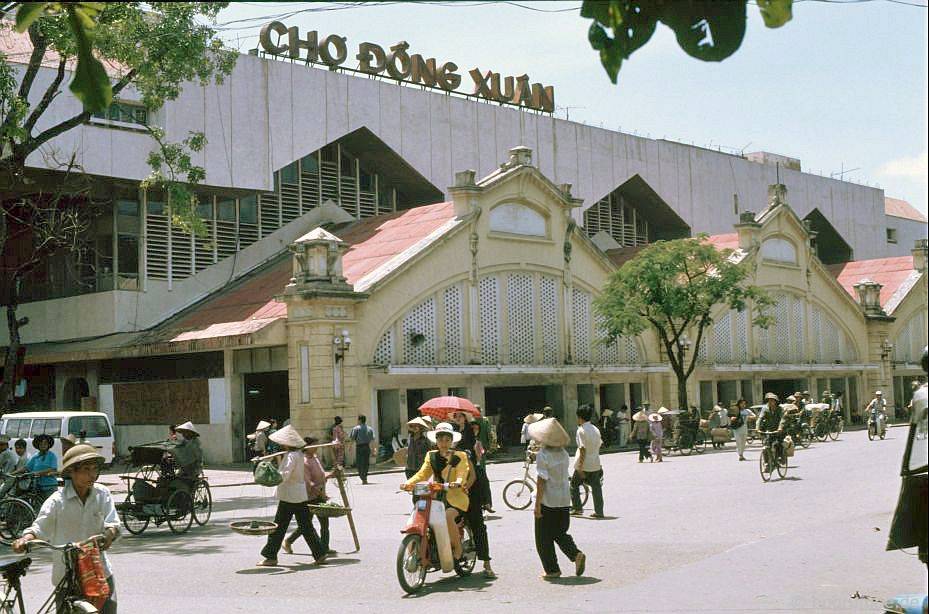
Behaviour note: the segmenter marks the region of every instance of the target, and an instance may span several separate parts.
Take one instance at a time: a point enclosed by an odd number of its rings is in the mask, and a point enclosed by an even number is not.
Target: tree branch
[[[42,98],[25,123],[24,127],[26,134],[31,134],[33,128],[38,120],[48,107],[52,101],[60,92],[60,87],[65,75],[65,70],[67,62],[67,57],[61,56],[58,66],[56,76],[46,90]]]
[[[27,101],[31,88],[44,59],[45,53],[48,47],[47,39],[41,33],[37,25],[33,24],[29,29],[29,34],[33,47],[32,53],[18,93],[19,97]]]

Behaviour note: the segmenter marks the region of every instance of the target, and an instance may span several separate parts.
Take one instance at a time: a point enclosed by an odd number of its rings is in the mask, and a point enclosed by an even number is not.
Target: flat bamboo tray
[[[345,516],[351,512],[351,508],[347,507],[339,507],[328,505],[319,505],[310,503],[308,506],[310,513],[322,517],[332,518]]]
[[[274,532],[277,528],[277,524],[269,521],[256,520],[233,521],[228,526],[235,532],[245,535],[268,535]]]

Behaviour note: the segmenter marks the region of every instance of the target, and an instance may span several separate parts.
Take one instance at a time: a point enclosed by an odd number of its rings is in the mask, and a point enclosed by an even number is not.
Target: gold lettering
[[[458,66],[452,62],[447,62],[438,69],[437,81],[440,87],[447,91],[453,91],[457,89],[461,82],[461,76],[456,73]]]
[[[491,80],[491,95],[492,99],[501,102],[510,102],[514,95],[514,78],[511,76],[504,78],[504,91],[501,93],[500,84],[501,77],[499,73],[493,73]]]
[[[278,45],[271,42],[271,32],[278,34],[278,42],[280,42],[280,37],[288,33],[286,26],[282,23],[278,21],[273,21],[263,26],[260,31],[259,41],[263,49],[269,53],[277,55],[282,54],[288,50],[288,45]]]
[[[330,68],[334,68],[343,63],[347,57],[347,53],[346,38],[334,34],[326,37],[319,49],[319,54],[325,64],[327,64]],[[330,47],[335,49],[335,56],[330,51]]]
[[[494,73],[489,71],[485,74],[483,76],[479,68],[475,68],[469,71],[474,83],[474,89],[471,95],[477,95],[488,99],[492,99],[491,87],[488,83]]]
[[[554,96],[554,88],[551,86],[543,86],[539,82],[532,84],[532,108],[546,112],[552,113],[555,109]]]
[[[414,83],[419,83],[433,88],[436,84],[436,59],[430,58],[425,60],[422,56],[418,54],[411,55],[411,73],[410,80]]]
[[[378,45],[373,43],[366,42],[359,44],[359,53],[355,56],[359,61],[359,69],[363,72],[371,74],[378,74],[384,71],[386,64],[386,55],[384,49]]]
[[[516,91],[514,95],[511,99],[511,103],[521,106],[531,106],[532,102],[531,89],[528,75],[524,74],[516,78]]]
[[[390,48],[391,52],[387,59],[387,71],[390,76],[397,80],[405,80],[411,75],[411,60],[409,55],[406,50],[410,47],[406,41],[401,41]]]
[[[289,56],[293,59],[299,59],[301,56],[301,49],[306,49],[307,53],[306,58],[307,62],[317,62],[319,53],[318,44],[318,36],[317,31],[311,31],[307,36],[306,40],[300,40],[299,29],[295,26],[288,29],[289,41]]]

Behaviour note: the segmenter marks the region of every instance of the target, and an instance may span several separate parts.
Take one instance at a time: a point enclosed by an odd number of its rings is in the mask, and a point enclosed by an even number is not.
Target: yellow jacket
[[[467,511],[469,504],[468,493],[462,488],[466,485],[471,469],[466,452],[453,451],[454,456],[459,459],[458,465],[453,467],[450,461],[441,473],[441,483],[458,483],[460,487],[446,491],[446,500],[448,504],[462,511]],[[405,483],[410,486],[420,482],[426,482],[433,478],[434,474],[430,460],[433,451],[429,451],[421,467],[416,474]]]

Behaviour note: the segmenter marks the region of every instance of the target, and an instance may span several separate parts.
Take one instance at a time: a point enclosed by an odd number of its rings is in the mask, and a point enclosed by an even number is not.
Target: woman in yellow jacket
[[[448,489],[445,494],[446,518],[453,556],[456,560],[462,557],[462,547],[455,520],[458,515],[467,513],[469,505],[469,498],[466,490],[471,470],[466,452],[453,450],[452,445],[461,440],[461,434],[455,431],[450,423],[439,423],[433,431],[427,432],[426,437],[436,445],[437,450],[428,453],[419,471],[408,480],[402,484],[401,489],[410,491],[415,484],[428,481],[431,477],[434,482],[448,484]]]

